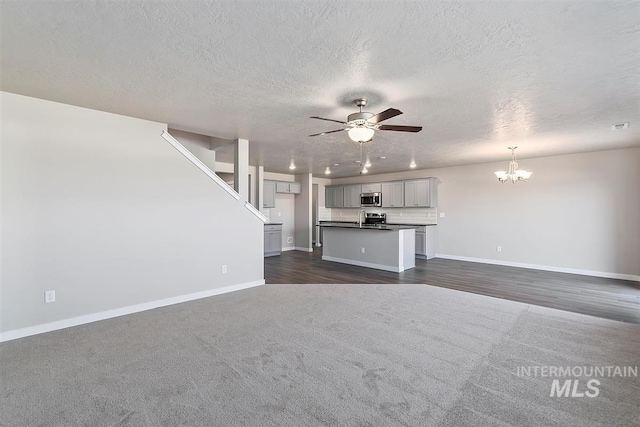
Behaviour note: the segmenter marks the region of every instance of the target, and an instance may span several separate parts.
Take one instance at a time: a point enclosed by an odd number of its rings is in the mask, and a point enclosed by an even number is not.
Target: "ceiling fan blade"
[[[403,114],[401,111],[393,108],[390,108],[376,115],[375,115],[367,120],[368,122],[373,123],[378,123],[396,116]]]
[[[347,124],[346,122],[330,119],[323,118],[316,116],[311,116],[310,118],[314,119],[318,119],[321,120],[334,122],[342,124]]]
[[[330,131],[318,133],[316,134],[309,135],[309,137],[318,136],[327,134],[331,133],[340,132],[345,130],[347,129],[339,129],[331,131]]]
[[[389,125],[382,125],[377,129],[382,130],[396,131],[407,132],[419,132],[423,129],[422,128],[421,126],[411,126]]]

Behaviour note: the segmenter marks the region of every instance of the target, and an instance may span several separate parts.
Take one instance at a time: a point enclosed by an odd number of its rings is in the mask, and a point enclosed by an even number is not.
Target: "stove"
[[[365,222],[363,223],[368,224],[386,224],[386,213],[366,213]]]

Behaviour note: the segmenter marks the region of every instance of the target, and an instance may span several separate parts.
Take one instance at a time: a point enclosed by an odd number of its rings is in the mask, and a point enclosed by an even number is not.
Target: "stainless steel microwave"
[[[361,206],[366,207],[370,206],[371,207],[380,207],[381,205],[381,193],[361,193],[360,198],[361,203],[360,204]]]

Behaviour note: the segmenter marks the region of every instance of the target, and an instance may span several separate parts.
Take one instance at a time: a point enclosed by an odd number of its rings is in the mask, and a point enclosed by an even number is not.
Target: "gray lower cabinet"
[[[264,256],[275,256],[281,254],[282,246],[282,225],[265,224],[264,229]]]
[[[265,180],[263,183],[263,194],[262,196],[263,208],[275,208],[276,182],[274,181],[269,181]]]
[[[435,247],[437,238],[436,235],[436,226],[421,226],[415,230],[415,252],[416,258],[427,259],[435,258]]]
[[[341,186],[337,187],[325,187],[325,207],[329,208],[344,207],[344,187]]]
[[[383,183],[381,186],[381,195],[382,207],[404,207],[404,182],[391,182],[389,183]]]

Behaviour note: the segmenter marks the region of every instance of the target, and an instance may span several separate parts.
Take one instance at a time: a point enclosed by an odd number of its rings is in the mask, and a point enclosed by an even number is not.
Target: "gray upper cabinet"
[[[293,182],[289,184],[289,192],[293,194],[301,194],[301,186],[302,184],[298,182]]]
[[[436,188],[435,178],[425,178],[403,181],[398,181],[369,184],[348,185],[344,186],[329,186],[325,187],[325,207],[330,208],[358,208],[361,206],[360,201],[360,194],[370,192],[381,192],[381,207],[386,208],[421,207],[436,207],[437,203]]]
[[[347,208],[348,207],[361,207],[361,202],[360,195],[362,191],[362,185],[351,185],[349,186],[344,186],[344,200],[343,207]]]
[[[404,182],[391,182],[387,183],[381,183],[381,195],[382,207],[404,207]]]
[[[276,192],[279,193],[300,194],[301,192],[301,183],[297,182],[276,182]]]
[[[329,208],[344,207],[344,187],[341,186],[337,187],[325,187],[325,207]]]
[[[263,204],[263,208],[275,208],[276,181],[269,181],[265,180],[263,183],[263,195],[262,199]]]
[[[436,202],[435,191],[435,184],[433,187],[430,179],[406,181],[404,183],[404,207],[435,207]]]

